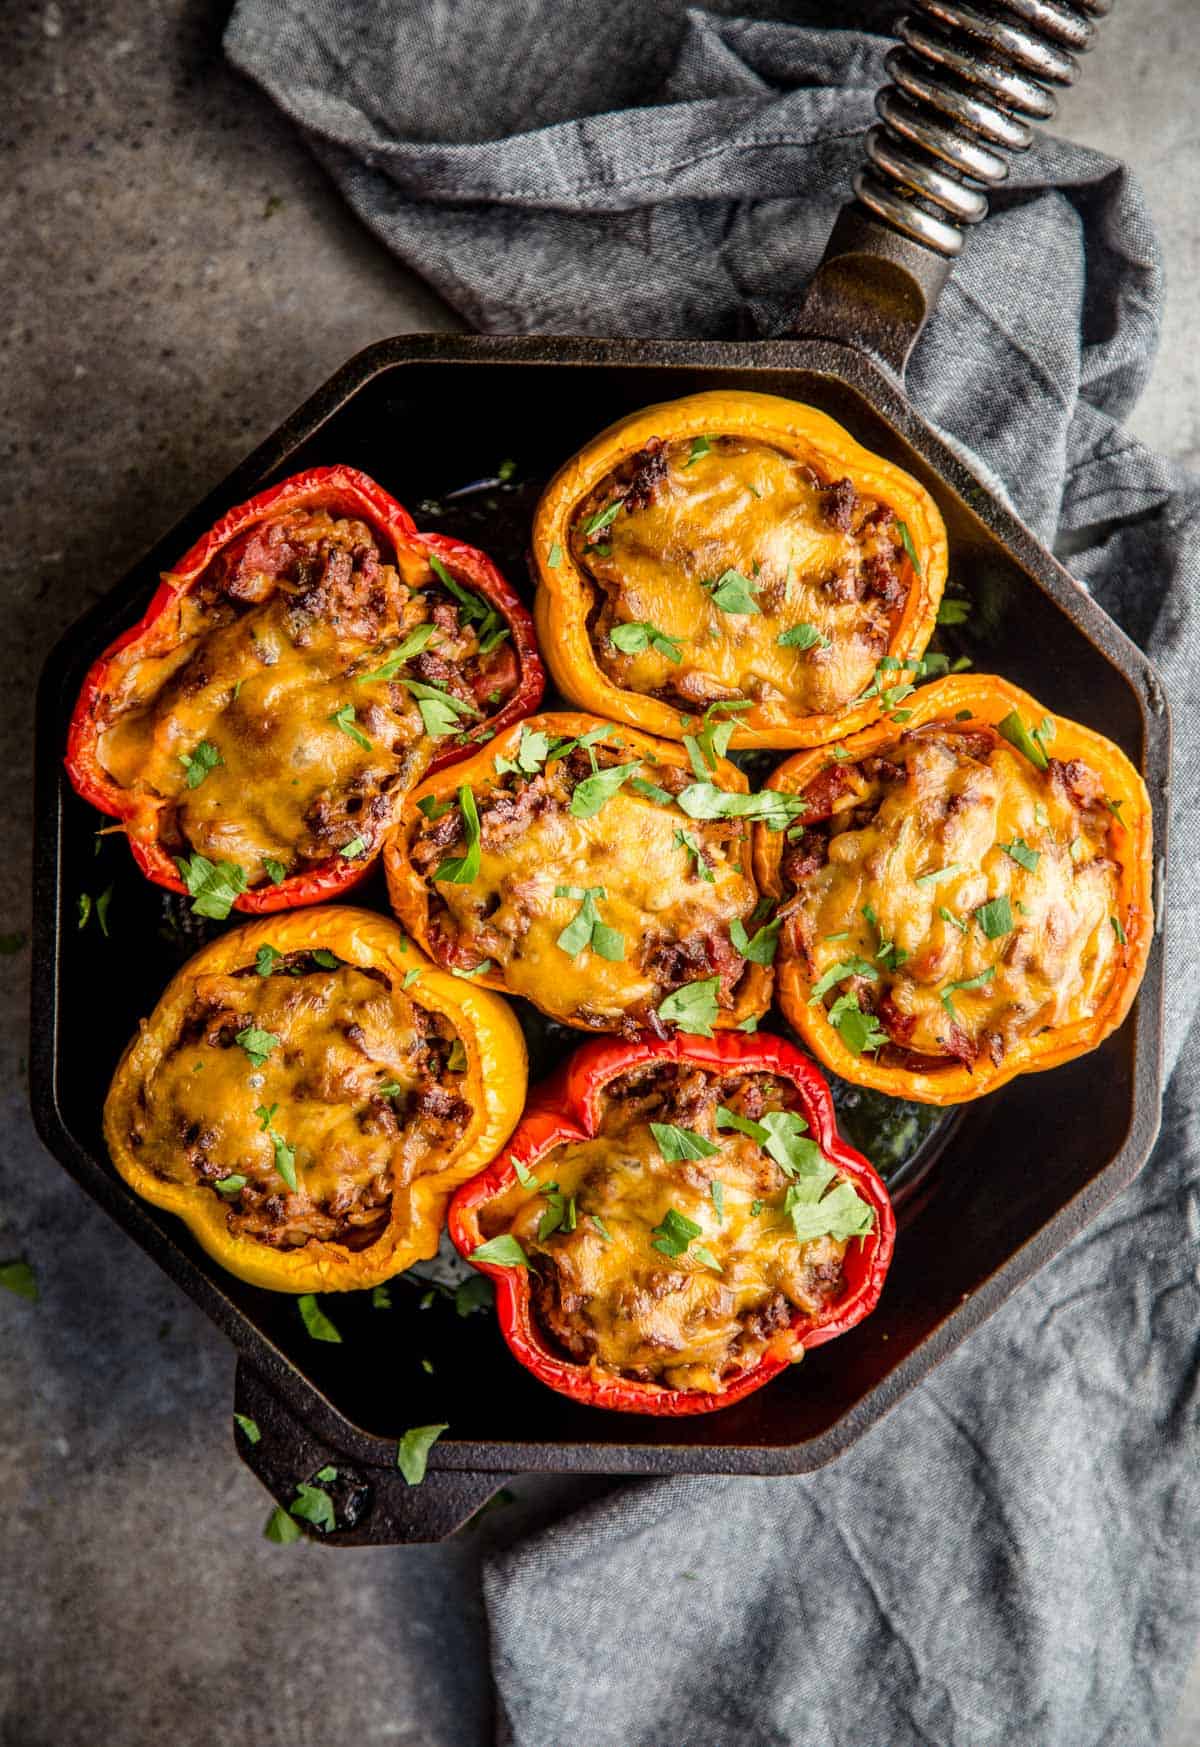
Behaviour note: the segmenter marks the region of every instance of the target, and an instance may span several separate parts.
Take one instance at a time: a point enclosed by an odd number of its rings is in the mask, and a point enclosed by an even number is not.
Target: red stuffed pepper
[[[459,1188],[450,1206],[449,1229],[458,1251],[494,1280],[501,1330],[516,1358],[547,1385],[581,1403],[620,1411],[674,1415],[712,1411],[744,1398],[812,1349],[849,1329],[874,1309],[890,1262],[896,1228],[886,1188],[870,1164],[838,1137],[829,1089],[810,1061],[775,1036],[728,1034],[585,1045],[534,1098],[507,1148],[484,1173]]]
[[[297,474],[227,512],[162,580],[142,619],[113,642],[89,671],[70,724],[66,768],[79,795],[122,822],[138,865],[151,880],[174,891],[191,891],[201,915],[276,911],[340,895],[362,878],[378,852],[401,794],[426,771],[465,755],[478,741],[535,709],[545,682],[528,614],[491,560],[470,545],[419,532],[405,509],[365,474],[335,465]]]

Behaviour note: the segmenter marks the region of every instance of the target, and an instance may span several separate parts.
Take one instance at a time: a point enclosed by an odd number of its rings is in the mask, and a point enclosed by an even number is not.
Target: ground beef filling
[[[785,1205],[790,1177],[752,1137],[717,1124],[721,1108],[758,1123],[768,1112],[795,1111],[791,1084],[767,1073],[719,1074],[684,1064],[639,1068],[611,1083],[605,1094],[600,1129],[595,1139],[558,1146],[535,1166],[539,1189],[515,1187],[486,1208],[482,1221],[485,1236],[513,1232],[529,1257],[534,1314],[544,1339],[572,1360],[635,1380],[683,1389],[718,1390],[756,1362],[797,1316],[815,1317],[843,1292],[846,1240],[827,1235],[800,1243]],[[702,1158],[668,1161],[650,1123],[682,1128],[718,1149]],[[699,1230],[679,1255],[668,1255],[654,1241],[673,1211]]]
[[[453,599],[423,558],[411,552],[387,557],[366,522],[298,508],[250,530],[218,555],[196,588],[160,618],[152,643],[119,656],[99,743],[99,760],[113,780],[144,799],[148,829],[156,827],[170,854],[194,853],[242,867],[250,886],[298,874],[342,851],[352,860],[373,850],[391,820],[396,797],[415,781],[445,738],[473,730],[512,693],[518,672],[507,638],[481,651],[482,618]],[[407,646],[406,660],[390,659]]]
[[[852,701],[869,683],[900,619],[912,579],[901,524],[888,506],[859,493],[849,478],[825,478],[813,467],[759,441],[716,435],[700,439],[654,440],[606,477],[579,506],[571,528],[571,556],[596,587],[590,629],[597,662],[615,684],[693,711],[720,700],[748,699],[781,718],[832,712]]]
[[[668,801],[695,777],[675,767],[641,763],[591,818],[579,818],[569,810],[579,783],[634,759],[618,747],[600,744],[547,759],[536,773],[507,772],[474,789],[480,829],[480,872],[464,884],[436,877],[447,861],[461,860],[467,848],[463,817],[457,802],[436,819],[422,817],[409,848],[412,864],[430,890],[429,947],[437,961],[448,967],[475,971],[485,964],[501,973],[510,992],[531,998],[544,1010],[601,1031],[667,1033],[657,1009],[666,996],[684,985],[715,979],[718,1008],[734,1008],[747,965],[729,937],[733,921],[749,924],[758,898],[750,876],[746,824],[735,820],[694,821]],[[608,933],[577,951],[560,942],[590,890],[597,918]],[[633,785],[635,780],[662,791],[657,800]]]
[[[333,1240],[358,1250],[377,1240],[387,1226],[393,1193],[439,1165],[472,1114],[462,1088],[466,1054],[445,1020],[414,1003],[381,974],[306,952],[263,958],[263,976],[255,968],[198,977],[192,1005],[176,1040],[139,1090],[129,1137],[142,1163],[168,1181],[203,1185],[227,1207],[230,1232],[280,1249]]]
[[[882,1063],[919,1070],[953,1063],[970,1067],[982,1056],[998,1066],[1015,1042],[1092,1015],[1103,1001],[1120,961],[1119,924],[1115,927],[1120,869],[1113,851],[1114,818],[1097,775],[1081,761],[1050,758],[1044,772],[985,724],[937,721],[899,736],[894,745],[857,763],[831,763],[804,791],[809,808],[789,834],[781,868],[785,894],[782,952],[802,959],[809,982],[851,1048],[865,1037],[858,1014],[874,1019],[866,1049]]]

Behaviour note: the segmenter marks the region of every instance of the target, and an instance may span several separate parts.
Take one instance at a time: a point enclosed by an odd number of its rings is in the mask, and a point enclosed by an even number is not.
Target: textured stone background
[[[89,602],[348,354],[388,332],[453,325],[451,318],[356,225],[285,123],[222,65],[219,39],[227,7],[204,0],[11,0],[0,6],[3,166],[0,218],[6,297],[0,327],[1,526],[6,631],[0,754],[19,803],[0,865],[0,933],[27,929],[28,794],[33,681],[47,648]],[[0,1414],[6,1608],[0,1667],[0,1738],[6,1747],[326,1747],[344,1741],[471,1747],[490,1739],[490,1699],[475,1570],[487,1534],[508,1535],[563,1495],[542,1482],[526,1482],[524,1501],[454,1544],[428,1549],[326,1552],[304,1545],[279,1550],[259,1538],[268,1502],[230,1446],[233,1354],[208,1323],[41,1152],[25,1109],[24,1067],[28,950],[0,959],[2,1126],[0,1133],[0,1260],[24,1253],[37,1265],[43,1296],[37,1307],[0,1293]],[[1134,428],[1157,447],[1200,464],[1200,358],[1192,343],[1200,312],[1200,128],[1195,109],[1195,0],[1142,0],[1117,9],[1082,88],[1065,98],[1059,130],[1130,159],[1146,179],[1174,285],[1160,363]],[[1171,1747],[1200,1742],[1200,1683],[1195,1681]]]

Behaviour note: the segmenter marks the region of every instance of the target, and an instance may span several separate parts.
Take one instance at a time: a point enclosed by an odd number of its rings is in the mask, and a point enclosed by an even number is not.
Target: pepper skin
[[[553,1079],[537,1090],[506,1150],[479,1176],[458,1190],[451,1203],[447,1229],[460,1253],[469,1260],[483,1240],[480,1217],[487,1204],[519,1181],[517,1165],[525,1172],[557,1145],[589,1139],[599,1127],[601,1094],[612,1080],[647,1063],[687,1063],[717,1071],[767,1072],[790,1080],[797,1090],[813,1140],[874,1211],[874,1227],[867,1237],[852,1240],[845,1259],[845,1291],[816,1318],[798,1312],[774,1337],[760,1361],[718,1392],[678,1389],[633,1380],[563,1358],[543,1339],[533,1312],[528,1269],[482,1262],[474,1264],[494,1281],[500,1329],[515,1358],[545,1384],[581,1404],[616,1411],[671,1416],[709,1412],[732,1405],[768,1383],[803,1353],[849,1330],[869,1314],[879,1299],[894,1248],[895,1221],[886,1189],[872,1166],[837,1135],[830,1091],[820,1074],[796,1048],[775,1036],[722,1033],[710,1039],[678,1035],[666,1041],[592,1042],[580,1048]]]
[[[348,906],[304,910],[228,930],[205,947],[177,972],[119,1063],[104,1108],[104,1132],[112,1160],[121,1176],[140,1197],[180,1217],[203,1248],[226,1270],[253,1285],[297,1294],[368,1289],[436,1253],[449,1195],[497,1153],[519,1119],[527,1084],[527,1058],[521,1031],[505,1002],[429,964],[391,919]],[[397,986],[414,970],[406,995],[411,1002],[446,1019],[462,1043],[467,1059],[461,1082],[472,1110],[438,1169],[414,1176],[407,1187],[393,1190],[385,1231],[364,1248],[314,1239],[294,1248],[277,1248],[229,1228],[229,1206],[212,1186],[169,1179],[147,1167],[131,1139],[142,1092],[174,1048],[195,997],[197,978],[217,977],[252,967],[264,945],[283,955],[325,949],[349,966],[380,973]]]
[[[491,560],[477,549],[440,535],[419,533],[404,506],[366,475],[350,467],[337,465],[309,469],[280,482],[228,511],[163,578],[141,619],[115,639],[89,670],[71,718],[65,761],[67,773],[78,794],[105,814],[122,821],[137,865],[150,880],[174,892],[187,890],[162,839],[162,819],[170,803],[119,785],[100,763],[99,747],[117,674],[113,659],[137,645],[159,654],[173,647],[171,614],[200,581],[216,556],[250,529],[297,510],[326,510],[330,515],[362,519],[371,528],[385,550],[445,562],[505,620],[518,673],[514,690],[495,715],[477,724],[480,732],[505,726],[535,709],[544,689],[544,674],[529,614]],[[262,914],[314,903],[345,893],[369,872],[380,847],[377,841],[372,853],[350,860],[335,852],[300,874],[249,889],[234,900],[233,908],[244,913]],[[465,749],[447,740],[428,766],[433,770],[463,757]]]
[[[839,742],[836,769],[850,769],[859,759],[883,754],[930,723],[944,723],[948,734],[982,729],[989,734],[1015,710],[1029,729],[1048,719],[1046,745],[1052,758],[1065,764],[1076,759],[1098,778],[1110,803],[1107,855],[1119,866],[1111,923],[1118,969],[1095,1011],[1082,1018],[1012,1040],[997,1063],[983,1050],[969,1067],[947,1055],[946,1064],[892,1065],[848,1048],[821,1000],[812,1001],[812,978],[785,921],[776,962],[777,991],[784,1014],[819,1061],[839,1077],[899,1098],[949,1106],[982,1097],[1021,1074],[1049,1069],[1092,1051],[1126,1019],[1144,973],[1154,933],[1152,886],[1152,813],[1144,783],[1125,755],[1107,738],[1067,718],[1050,715],[1038,701],[1005,680],[986,674],[963,674],[925,685],[906,698],[903,729],[885,720]],[[830,747],[799,754],[778,767],[766,785],[795,794],[804,791],[823,771],[835,769]],[[756,829],[754,857],[757,881],[764,892],[786,900],[781,863],[787,845]],[[967,937],[976,938],[968,915],[954,924]],[[1020,867],[1006,871],[1020,879]]]
[[[554,682],[572,705],[669,739],[694,731],[685,714],[723,696],[753,696],[753,707],[737,715],[732,747],[790,749],[826,743],[878,719],[879,697],[857,702],[879,657],[917,659],[933,633],[949,562],[945,527],[932,497],[912,476],[860,446],[839,424],[815,409],[779,397],[721,389],[655,405],[618,421],[587,444],[552,479],[536,509],[531,556],[538,584],[534,618]],[[624,685],[598,660],[598,613],[606,593],[586,570],[572,531],[591,495],[641,455],[652,454],[660,464],[667,445],[676,445],[668,482],[680,501],[655,532],[635,535],[628,562],[640,569],[643,607],[633,614],[684,639],[693,668],[684,688],[705,670],[705,645],[685,642],[700,635],[700,619],[711,616],[708,635],[726,687],[692,702],[653,694],[689,668],[661,660],[643,690]],[[801,498],[819,481],[815,502],[829,502],[838,485],[875,503],[890,523],[891,587],[905,599],[867,611],[861,594],[810,594],[820,608],[782,610],[778,604],[711,613],[700,572],[720,569],[744,545],[751,589],[767,582],[787,601],[794,586],[827,588],[821,553],[838,547],[837,521],[809,527],[794,551],[810,553],[794,575],[790,555],[800,519],[821,514]],[[774,630],[797,632],[789,617],[818,617],[827,610],[834,640],[781,649]],[[820,682],[820,707],[807,712],[776,689],[785,680],[811,688],[817,675],[839,675]],[[610,544],[629,520],[622,515],[594,538]],[[629,494],[639,514],[655,515],[651,494]],[[677,446],[690,440],[694,450],[686,459]],[[644,650],[634,661],[656,663]],[[765,560],[757,578],[755,551]]]

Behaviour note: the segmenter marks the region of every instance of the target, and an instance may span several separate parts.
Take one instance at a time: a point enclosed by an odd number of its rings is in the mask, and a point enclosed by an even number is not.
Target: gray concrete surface
[[[344,357],[383,333],[449,324],[450,318],[351,220],[290,130],[221,64],[222,7],[203,0],[55,0],[26,7],[2,7],[0,222],[6,295],[0,333],[5,660],[0,753],[18,804],[0,863],[0,933],[25,930],[32,681],[50,643],[123,567]],[[212,1328],[40,1151],[24,1105],[28,950],[1,958],[0,1260],[24,1254],[37,1266],[43,1296],[35,1307],[0,1292],[0,1463],[6,1608],[0,1663],[0,1740],[9,1747],[337,1747],[345,1741],[472,1747],[491,1738],[486,1649],[475,1578],[480,1546],[556,1502],[540,1482],[496,1525],[443,1548],[341,1553],[270,1546],[259,1537],[268,1502],[230,1447],[231,1353]],[[1199,364],[1191,341],[1200,313],[1200,128],[1195,109],[1195,0],[1142,0],[1117,11],[1083,87],[1064,101],[1062,131],[1129,157],[1145,174],[1174,282],[1163,356],[1135,427],[1156,446],[1200,462]],[[1172,1747],[1200,1742],[1200,1686],[1195,1684]]]

